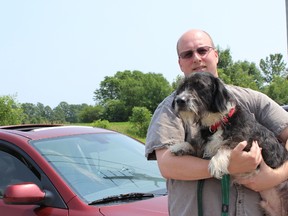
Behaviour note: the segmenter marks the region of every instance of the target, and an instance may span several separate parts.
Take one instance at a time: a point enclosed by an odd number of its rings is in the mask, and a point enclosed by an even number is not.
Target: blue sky
[[[246,60],[258,64],[261,58],[265,58],[270,54],[281,53],[287,61],[286,13],[284,0],[232,0],[204,0],[198,1],[184,0],[50,0],[0,0],[0,70],[1,74],[0,95],[14,95],[19,103],[35,103],[40,102],[53,108],[63,101],[72,104],[80,104],[85,103],[94,105],[93,94],[105,76],[113,76],[117,71],[132,70],[160,73],[171,83],[181,71],[178,66],[175,48],[176,42],[181,34],[191,28],[200,28],[210,33],[214,40],[215,44],[223,48],[230,48],[233,60]]]

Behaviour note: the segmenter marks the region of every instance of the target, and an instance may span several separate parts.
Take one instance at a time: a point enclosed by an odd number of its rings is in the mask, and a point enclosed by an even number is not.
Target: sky
[[[259,64],[260,59],[264,59],[271,54],[281,53],[287,63],[287,45],[285,0],[198,0],[88,0],[0,0],[0,71],[1,75],[0,90],[0,96],[9,95],[14,97],[17,102],[24,103],[42,104],[54,108],[63,101],[69,104],[82,104],[95,105],[94,93],[106,76],[114,76],[116,72],[125,70],[161,73],[171,84],[181,72],[178,65],[176,50],[176,42],[183,33],[192,28],[203,29],[211,35],[215,44],[223,49],[229,48],[234,61],[245,60]]]

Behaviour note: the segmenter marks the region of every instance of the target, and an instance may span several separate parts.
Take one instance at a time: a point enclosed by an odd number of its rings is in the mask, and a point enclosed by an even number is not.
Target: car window
[[[156,161],[148,162],[144,155],[144,145],[138,142],[133,139],[123,135],[114,133],[86,134],[49,139],[43,140],[39,140],[31,142],[55,169],[84,201],[88,203],[98,199],[109,196],[138,192],[142,193],[159,191],[159,193],[166,193],[166,182],[160,174]]]
[[[17,157],[10,152],[9,153],[2,150],[0,150],[0,172],[1,176],[0,181],[0,199],[1,197],[2,199],[5,188],[9,185],[24,182],[33,182],[40,186],[40,181],[39,179],[31,169],[25,161],[25,159],[21,160],[21,158]]]

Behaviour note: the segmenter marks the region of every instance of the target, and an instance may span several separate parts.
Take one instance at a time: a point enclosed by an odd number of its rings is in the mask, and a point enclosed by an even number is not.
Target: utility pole
[[[286,46],[287,48],[286,53],[287,51],[287,57],[288,55],[288,0],[285,0],[286,8],[286,34],[287,42]]]

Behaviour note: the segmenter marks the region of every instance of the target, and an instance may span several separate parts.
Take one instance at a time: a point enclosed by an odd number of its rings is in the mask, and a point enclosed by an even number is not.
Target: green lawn
[[[121,133],[125,134],[141,141],[145,143],[145,138],[141,138],[134,134],[133,135],[129,129],[132,127],[130,123],[128,122],[111,122],[109,123],[109,127],[108,129],[114,130]]]
[[[107,129],[113,130],[127,135],[139,140],[144,143],[145,143],[146,138],[143,138],[139,137],[136,135],[130,132],[132,131],[128,130],[132,127],[130,123],[128,122],[109,122],[109,125]],[[79,124],[79,122],[77,125],[90,126],[93,125],[88,123],[86,124]]]

